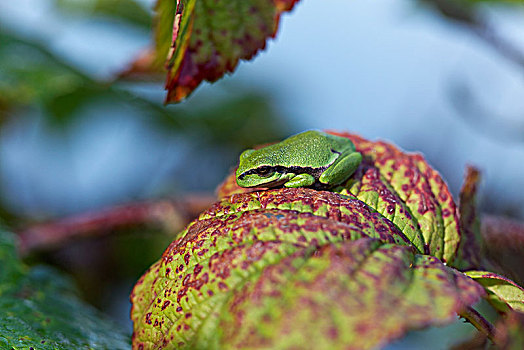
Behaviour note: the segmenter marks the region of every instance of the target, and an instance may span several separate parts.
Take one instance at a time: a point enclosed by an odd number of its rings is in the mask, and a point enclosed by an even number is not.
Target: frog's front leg
[[[294,176],[289,181],[284,184],[285,187],[295,188],[300,187],[306,187],[310,186],[315,183],[315,178],[311,175],[306,173],[302,173]]]
[[[341,183],[354,173],[357,168],[362,160],[362,155],[358,152],[352,151],[348,151],[341,154],[335,162],[323,172],[319,179],[320,183],[331,185],[337,185]]]

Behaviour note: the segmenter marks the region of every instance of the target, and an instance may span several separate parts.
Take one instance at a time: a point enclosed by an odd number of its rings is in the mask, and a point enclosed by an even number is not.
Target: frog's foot
[[[320,183],[331,185],[336,185],[341,183],[354,173],[358,167],[362,160],[362,155],[357,152],[352,152],[346,155],[342,154],[334,163],[323,172],[319,179]]]
[[[286,187],[293,188],[302,187],[306,187],[310,186],[315,183],[315,179],[312,175],[304,173],[303,174],[299,174],[295,176],[283,185]]]

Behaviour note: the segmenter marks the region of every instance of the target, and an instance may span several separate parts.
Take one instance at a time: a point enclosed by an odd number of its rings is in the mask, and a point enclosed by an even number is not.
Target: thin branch
[[[488,44],[496,51],[504,57],[517,65],[524,70],[524,51],[517,49],[514,45],[504,38],[497,34],[494,28],[493,28],[486,23],[482,23],[481,25],[475,27],[471,27],[474,33],[476,33],[478,37],[484,40]]]
[[[118,229],[132,227],[140,225],[159,225],[167,232],[172,233],[176,232],[210,205],[215,199],[208,195],[197,196],[193,195],[180,200],[166,200],[135,203],[105,209],[100,211],[90,212],[27,228],[19,232],[19,252],[24,255],[32,251],[46,249],[64,244],[68,241],[81,237],[92,237],[106,235]]]
[[[497,34],[495,29],[479,13],[476,5],[463,2],[458,2],[454,0],[424,0],[428,3],[434,5],[437,10],[444,16],[457,22],[463,24],[481,39],[489,45],[502,56],[516,64],[524,71],[524,51],[517,49],[514,45],[504,38]]]
[[[462,317],[472,324],[477,330],[488,337],[491,341],[495,343],[496,330],[495,327],[474,309],[469,306],[458,315]]]
[[[484,134],[493,137],[500,139],[501,141],[508,142],[509,140],[524,141],[524,121],[519,121],[519,118],[507,118],[495,111],[489,110],[489,107],[482,105],[481,101],[478,97],[474,96],[474,93],[467,83],[462,81],[454,81],[449,91],[449,97],[457,111],[459,116],[461,117],[473,127]]]

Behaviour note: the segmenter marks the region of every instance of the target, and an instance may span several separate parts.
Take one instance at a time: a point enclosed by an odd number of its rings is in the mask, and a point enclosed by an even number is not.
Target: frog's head
[[[236,172],[236,176],[237,184],[242,187],[270,187],[278,185],[282,181],[285,176],[282,172],[277,172],[275,166],[270,165],[267,161],[268,159],[266,155],[261,152],[258,152],[253,149],[248,149],[241,154],[239,167]]]

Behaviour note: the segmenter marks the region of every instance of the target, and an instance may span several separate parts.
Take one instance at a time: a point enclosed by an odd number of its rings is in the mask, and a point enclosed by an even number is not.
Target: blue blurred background
[[[96,82],[97,86],[73,94],[83,84],[75,74],[54,75],[54,84],[63,86],[57,96],[72,93],[78,102],[64,111],[46,108],[32,100],[5,111],[0,137],[1,203],[7,210],[26,216],[56,216],[154,195],[184,191],[211,191],[234,163],[237,155],[254,134],[252,143],[273,140],[309,128],[348,130],[369,138],[390,140],[406,150],[422,152],[447,180],[456,195],[460,187],[465,163],[481,167],[484,175],[484,209],[523,218],[523,189],[524,139],[524,68],[481,38],[465,25],[445,18],[425,4],[413,1],[383,1],[305,0],[298,3],[293,12],[283,16],[277,37],[253,61],[241,63],[234,74],[214,84],[201,86],[185,103],[166,108],[167,118],[176,122],[163,123],[157,114],[164,96],[162,79],[148,83],[119,83],[115,96],[105,96],[99,85],[124,69],[149,43],[151,36],[148,20],[137,9],[135,17],[96,10],[97,0],[25,0],[0,2],[0,24],[4,37],[9,34],[43,47],[65,63]],[[273,115],[266,118],[276,125],[267,125],[260,136],[257,129],[230,123],[221,132],[225,140],[242,131],[245,139],[232,141],[226,146],[203,142],[207,135],[218,133],[203,123],[181,127],[176,120],[184,110],[187,125],[198,116],[193,107],[207,105],[205,113],[212,114],[221,101],[245,95],[246,90],[260,97]],[[481,12],[488,23],[517,50],[524,52],[524,11],[522,7],[483,5]],[[40,73],[35,66],[47,64],[28,49],[3,54],[20,66],[35,69],[34,74],[27,74],[24,84]],[[137,6],[147,15],[151,13],[153,1],[139,1]],[[0,73],[8,69],[3,63]]]
[[[524,11],[524,7],[486,2],[476,5],[475,11],[490,30],[457,20],[436,10],[433,1],[393,0],[359,1],[335,0],[301,0],[290,14],[283,15],[278,35],[253,61],[241,63],[235,73],[214,84],[204,84],[184,103],[163,107],[163,77],[146,82],[115,81],[115,77],[150,43],[153,0],[22,0],[0,2],[0,211],[14,223],[50,219],[136,200],[212,191],[236,162],[241,149],[311,128],[347,130],[371,139],[386,139],[409,151],[420,151],[443,175],[457,197],[466,163],[482,169],[481,210],[524,219]],[[124,283],[120,288],[127,294],[129,286]],[[53,261],[68,260],[63,255]]]

